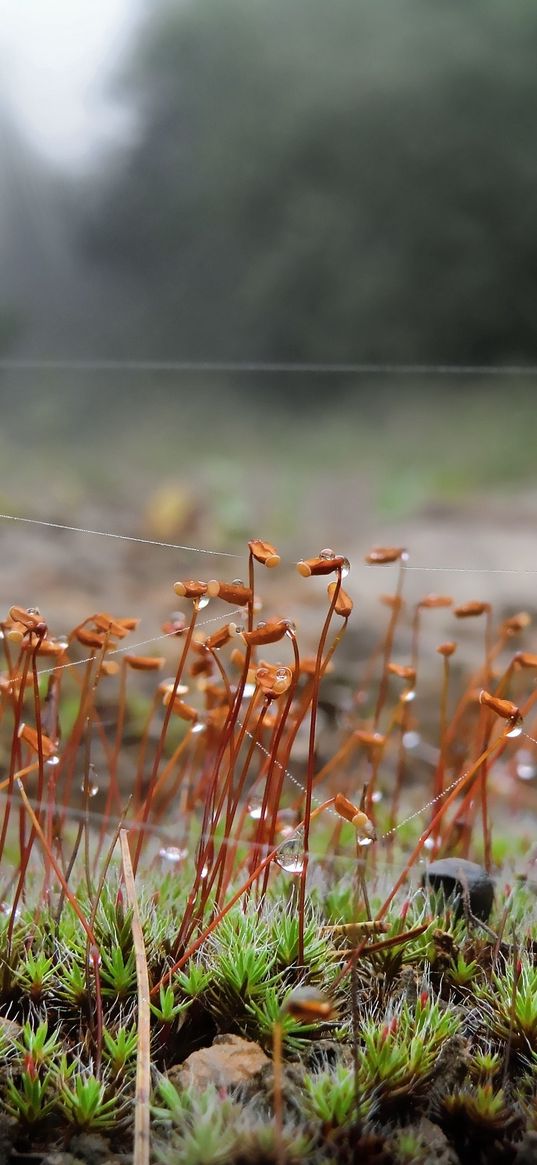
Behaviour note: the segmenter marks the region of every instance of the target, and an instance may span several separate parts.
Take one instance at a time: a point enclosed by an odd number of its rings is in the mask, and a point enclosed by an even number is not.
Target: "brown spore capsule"
[[[349,595],[340,586],[335,605],[335,613],[344,618],[349,618],[353,609],[353,602]],[[329,598],[332,599],[338,583],[332,582],[328,586],[327,591]]]
[[[199,580],[180,580],[174,584],[174,592],[180,597],[195,599],[203,597],[207,592],[208,588],[207,583]]]
[[[259,539],[252,539],[248,544],[250,552],[255,560],[266,567],[270,569],[277,567],[280,563],[281,559],[275,547],[269,542]]]
[[[437,652],[447,658],[453,655],[457,648],[457,644],[452,641],[446,641],[438,646],[436,649]]]
[[[286,635],[288,628],[288,622],[285,620],[273,620],[259,625],[251,631],[242,631],[241,636],[245,643],[250,646],[260,646],[280,641]]]
[[[370,565],[380,565],[391,564],[401,559],[406,554],[405,547],[376,546],[371,549],[365,557],[364,561]]]
[[[453,614],[460,619],[475,617],[490,612],[490,604],[482,601],[473,600],[462,604],[453,609]]]
[[[207,594],[212,598],[218,598],[235,606],[244,606],[252,600],[252,593],[251,589],[240,582],[235,582],[229,583],[219,580],[214,579],[208,581],[207,588]]]
[[[334,1013],[334,1006],[331,1000],[316,988],[310,987],[302,987],[294,989],[284,1002],[282,1010],[300,1022],[308,1023],[330,1019]]]

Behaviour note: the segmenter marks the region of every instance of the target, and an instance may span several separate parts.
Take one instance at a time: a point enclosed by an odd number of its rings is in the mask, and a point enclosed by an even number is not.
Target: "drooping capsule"
[[[404,547],[376,546],[371,549],[365,557],[365,562],[369,565],[380,565],[391,564],[406,557],[406,552]]]
[[[331,1019],[335,1010],[334,1005],[327,995],[315,987],[303,986],[294,989],[287,997],[283,1004],[282,1011],[298,1021],[306,1023]]]
[[[256,561],[270,569],[277,567],[280,563],[281,559],[275,547],[269,542],[259,539],[252,539],[248,544],[250,552]]]

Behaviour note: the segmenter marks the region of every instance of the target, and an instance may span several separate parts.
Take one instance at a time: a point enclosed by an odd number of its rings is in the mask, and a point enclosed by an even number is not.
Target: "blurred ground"
[[[388,616],[378,597],[395,586],[394,568],[366,568],[362,558],[373,543],[405,545],[411,554],[404,587],[409,606],[430,591],[452,594],[459,603],[476,597],[494,603],[498,616],[535,607],[534,519],[537,485],[533,470],[533,391],[512,385],[507,409],[505,391],[476,386],[463,390],[378,389],[334,398],[334,406],[272,410],[267,397],[200,385],[182,391],[137,385],[110,391],[22,383],[0,391],[4,420],[0,442],[0,508],[3,513],[236,554],[237,559],[164,548],[2,520],[0,598],[3,610],[13,602],[41,607],[57,631],[63,631],[97,608],[141,616],[140,640],[159,634],[160,624],[177,604],[171,587],[176,577],[244,576],[246,539],[257,535],[274,540],[282,552],[285,565],[262,580],[268,609],[295,619],[312,647],[326,601],[323,581],[304,581],[293,568],[295,561],[328,545],[347,554],[354,568],[346,585],[357,605],[340,658],[355,662],[366,655]],[[454,617],[438,610],[427,621],[432,646],[454,633]],[[481,631],[467,624],[456,628],[470,652],[481,645]],[[206,616],[217,617],[224,607],[213,604]],[[407,646],[402,633],[399,649],[403,656]]]
[[[46,394],[0,394],[4,420],[0,436],[0,513],[194,547],[188,551],[0,519],[0,609],[5,613],[13,603],[40,608],[54,633],[63,633],[97,610],[142,618],[127,647],[157,638],[171,610],[188,609],[174,595],[173,582],[179,578],[244,577],[247,569],[246,544],[249,536],[273,539],[283,556],[279,570],[257,572],[264,615],[281,615],[296,621],[302,655],[315,650],[326,608],[326,579],[300,578],[295,561],[329,546],[349,557],[352,569],[344,584],[356,604],[345,637],[338,648],[333,676],[324,677],[318,735],[319,759],[328,760],[340,745],[353,695],[363,682],[365,665],[387,626],[389,611],[380,599],[396,587],[397,567],[368,567],[363,558],[373,544],[406,546],[410,555],[404,581],[406,605],[396,636],[393,659],[408,664],[414,604],[430,592],[452,595],[456,603],[478,598],[493,604],[496,624],[521,609],[537,616],[535,533],[537,483],[533,470],[533,399],[513,386],[508,411],[502,394],[431,397],[425,409],[423,393],[380,394],[365,407],[363,399],[334,400],[333,408],[272,411],[261,402],[229,395],[163,396],[156,392],[77,397],[49,388]],[[421,742],[408,764],[418,804],[424,801],[436,752],[442,661],[434,648],[448,638],[460,644],[452,663],[451,704],[483,657],[484,619],[457,621],[449,609],[423,613],[416,701],[411,706],[409,727],[419,727]],[[211,629],[230,618],[230,608],[213,600],[199,619]],[[172,673],[178,644],[164,640],[140,650],[167,655]],[[534,674],[525,670],[519,679],[521,698],[530,692]],[[536,630],[531,626],[523,638],[526,650],[537,651]],[[517,782],[533,807],[533,782]],[[300,776],[301,741],[293,752],[293,770]],[[505,665],[520,641],[511,642],[498,663]],[[283,658],[281,644],[265,652],[269,658]],[[506,778],[508,798],[512,791],[512,775]]]

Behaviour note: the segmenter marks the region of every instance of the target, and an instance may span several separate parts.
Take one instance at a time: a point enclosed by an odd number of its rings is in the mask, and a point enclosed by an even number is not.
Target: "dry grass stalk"
[[[127,830],[123,828],[120,832],[120,841],[123,870],[127,900],[132,913],[132,933],[136,964],[138,1018],[137,1025],[137,1052],[135,1098],[133,1165],[149,1165],[150,1155],[150,1098],[151,1092],[150,1069],[150,996],[149,979],[144,939],[137,898]]]

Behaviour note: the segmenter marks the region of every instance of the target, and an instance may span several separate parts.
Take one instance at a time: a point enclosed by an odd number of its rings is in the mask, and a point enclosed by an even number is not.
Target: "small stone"
[[[111,1153],[109,1141],[100,1133],[81,1132],[71,1139],[69,1147],[76,1161],[81,1161],[88,1165],[111,1165],[117,1158]]]
[[[41,1158],[41,1165],[79,1165],[80,1159],[73,1156],[71,1153],[62,1151],[55,1151]]]
[[[18,1040],[21,1038],[23,1030],[22,1026],[17,1021],[4,1017],[0,1016],[0,1036],[6,1036],[13,1041]]]
[[[0,1116],[0,1161],[5,1162],[12,1160],[11,1151],[19,1135],[20,1126],[15,1118],[3,1113]]]
[[[192,1084],[201,1089],[212,1083],[217,1087],[229,1089],[248,1081],[270,1063],[269,1059],[258,1044],[235,1035],[223,1035],[216,1038],[212,1046],[195,1051],[181,1065],[177,1065],[168,1074],[173,1083],[185,1087]]]
[[[467,894],[470,912],[478,918],[485,921],[489,918],[494,898],[494,882],[486,870],[479,864],[460,858],[451,857],[431,862],[422,876],[422,885],[437,890],[443,890],[446,898],[452,898],[456,911],[456,917],[464,916],[464,901]]]
[[[514,1165],[533,1165],[537,1159],[537,1132],[530,1129],[523,1136],[518,1146],[514,1161]]]
[[[446,1135],[439,1126],[426,1117],[422,1117],[418,1124],[412,1127],[426,1151],[422,1161],[434,1161],[436,1165],[456,1165],[459,1160],[458,1154],[450,1144]]]

